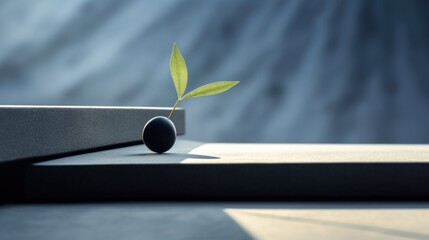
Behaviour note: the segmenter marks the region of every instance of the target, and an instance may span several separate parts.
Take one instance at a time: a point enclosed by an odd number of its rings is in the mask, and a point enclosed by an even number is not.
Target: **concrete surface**
[[[101,239],[106,240],[115,239],[148,239],[152,240],[179,239],[267,239],[271,240],[282,239],[332,239],[429,239],[429,203],[324,203],[320,202],[302,203],[179,203],[138,203],[74,204],[12,205],[0,206],[0,235],[2,240],[51,239],[69,240],[74,239]]]
[[[117,164],[170,164],[174,163],[179,164],[248,164],[252,163],[261,164],[282,163],[286,164],[297,163],[429,163],[429,144],[248,144],[226,143],[204,143],[186,140],[179,138],[176,145],[166,154],[153,154],[148,150],[139,146],[133,146],[97,152],[36,163],[37,166],[62,165],[94,165]]]
[[[84,154],[32,164],[27,168],[26,189],[28,199],[40,201],[106,201],[129,200],[285,200],[298,199],[315,200],[327,199],[348,200],[352,199],[391,200],[429,200],[429,145],[385,145],[295,144],[207,144],[179,139],[174,147],[166,154],[151,153],[145,146],[134,146]]]

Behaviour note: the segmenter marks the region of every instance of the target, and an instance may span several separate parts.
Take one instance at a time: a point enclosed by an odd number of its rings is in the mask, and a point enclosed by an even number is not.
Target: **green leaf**
[[[188,75],[186,63],[175,43],[174,43],[170,60],[170,70],[171,76],[175,86],[178,98],[178,99],[182,98],[183,95],[186,89],[188,79]]]
[[[197,88],[194,90],[186,94],[182,99],[206,96],[218,94],[226,91],[233,87],[240,82],[238,81],[220,81],[218,82],[210,83]]]

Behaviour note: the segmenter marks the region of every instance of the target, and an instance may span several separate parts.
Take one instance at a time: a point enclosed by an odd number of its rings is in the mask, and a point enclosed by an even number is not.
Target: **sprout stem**
[[[172,110],[171,111],[168,117],[168,119],[171,119],[171,117],[178,104],[180,101],[180,99],[178,99],[175,103]]]

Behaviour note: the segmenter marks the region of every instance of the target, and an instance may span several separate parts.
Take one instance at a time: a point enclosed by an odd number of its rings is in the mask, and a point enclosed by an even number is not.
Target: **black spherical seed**
[[[147,122],[143,129],[142,136],[144,144],[151,150],[158,153],[162,153],[167,151],[174,145],[176,138],[176,129],[172,121],[167,118],[162,116],[158,116],[153,118]]]

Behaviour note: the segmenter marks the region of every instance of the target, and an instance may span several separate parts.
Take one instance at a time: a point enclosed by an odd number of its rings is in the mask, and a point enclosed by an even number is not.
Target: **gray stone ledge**
[[[66,106],[38,106],[2,105],[0,109],[0,162],[5,162],[28,158],[36,158],[98,148],[103,147],[140,141],[142,128],[150,118],[160,115],[166,116],[172,108],[142,107]],[[172,119],[176,126],[179,136],[185,133],[184,109],[177,109]]]

